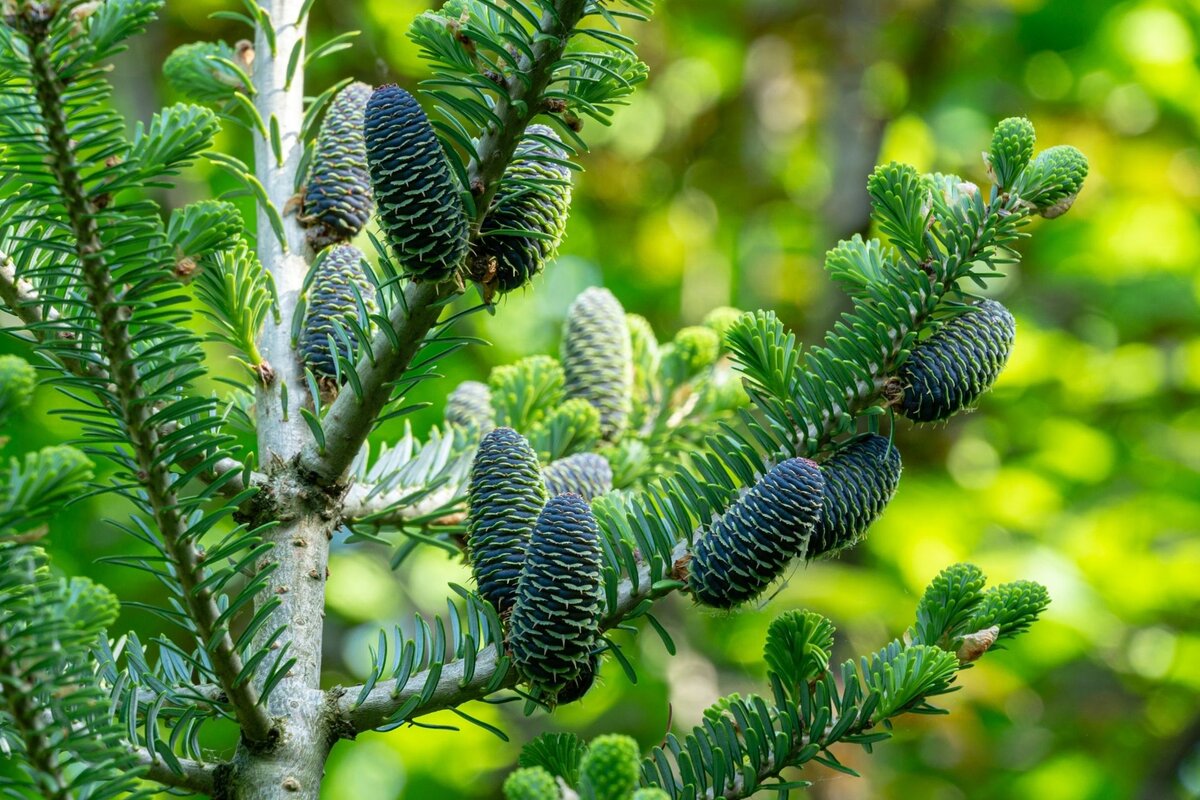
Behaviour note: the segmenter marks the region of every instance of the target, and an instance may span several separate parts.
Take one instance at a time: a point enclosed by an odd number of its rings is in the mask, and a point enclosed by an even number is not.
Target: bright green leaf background
[[[629,648],[643,666],[635,688],[611,661],[586,701],[546,718],[477,703],[464,710],[509,732],[509,745],[470,725],[460,732],[406,729],[338,746],[328,767],[327,799],[493,798],[521,743],[543,730],[624,731],[648,748],[672,725],[690,726],[718,695],[762,685],[761,643],[775,611],[811,607],[838,624],[838,657],[877,648],[908,625],[919,591],[940,568],[959,559],[979,563],[994,583],[1026,577],[1048,585],[1054,605],[1030,634],[962,677],[963,690],[945,699],[952,716],[907,718],[873,758],[848,749],[838,755],[865,775],[859,780],[816,767],[806,773],[816,798],[878,798],[1114,800],[1200,797],[1200,235],[1200,7],[1193,2],[1088,2],[1081,0],[665,0],[655,21],[635,31],[652,76],[608,130],[592,130],[562,257],[532,289],[505,300],[496,318],[471,317],[492,348],[474,348],[455,360],[439,392],[522,354],[555,351],[562,313],[580,288],[602,282],[664,333],[697,321],[714,305],[772,308],[812,342],[848,304],[820,271],[824,250],[869,224],[865,180],[874,163],[894,159],[983,181],[980,155],[998,118],[1025,113],[1036,123],[1041,145],[1072,142],[1090,158],[1092,175],[1073,209],[1027,244],[1024,264],[996,286],[1020,326],[1011,366],[977,412],[924,431],[899,422],[897,436],[907,467],[897,498],[864,544],[841,559],[799,568],[765,610],[717,616],[673,597],[661,610],[680,652],[671,659],[650,631]],[[401,624],[406,612],[444,609],[445,581],[466,581],[463,567],[431,549],[391,574],[385,552],[360,546],[337,548],[331,564],[326,660],[329,684],[359,682],[379,625]],[[364,30],[355,47],[316,64],[309,76],[310,95],[342,77],[415,86],[423,67],[403,32],[425,3],[408,0],[317,2],[310,41],[319,42],[351,27]],[[164,18],[116,64],[117,98],[132,119],[146,119],[167,95],[156,66],[175,45],[200,38],[240,39],[244,32],[206,15],[229,4],[212,0],[168,1]],[[161,590],[138,573],[102,569],[95,559],[129,544],[106,520],[127,513],[114,499],[75,503],[53,526],[50,546],[58,568],[102,580],[126,599],[152,598]],[[47,412],[63,403],[46,388],[11,430],[13,452],[58,441],[71,427]],[[205,165],[161,201],[173,207],[232,188],[227,177]],[[127,609],[117,627],[151,634],[156,620]],[[249,159],[246,137],[231,128],[222,146]],[[440,415],[440,403],[420,419],[426,426]],[[463,724],[447,713],[428,723]]]

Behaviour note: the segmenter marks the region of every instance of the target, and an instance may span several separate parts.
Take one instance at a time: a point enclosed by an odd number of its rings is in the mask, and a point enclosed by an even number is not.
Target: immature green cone
[[[713,364],[719,357],[721,345],[721,338],[713,329],[703,326],[689,326],[679,330],[671,343],[661,349],[662,371],[667,378],[677,382],[682,382]]]
[[[944,420],[973,403],[991,387],[1007,362],[1015,340],[1015,322],[1011,314],[998,302],[986,300],[949,321],[933,335],[915,346],[898,374],[904,393],[898,408],[904,416],[917,423]]]
[[[626,314],[626,321],[631,340],[631,358],[633,366],[633,394],[640,404],[649,400],[654,377],[657,373],[659,366],[659,343],[651,325],[644,317],[636,314]]]
[[[543,471],[548,495],[552,496],[569,492],[578,494],[588,502],[612,489],[613,473],[608,461],[604,457],[594,453],[579,453],[552,462]]]
[[[532,530],[545,503],[545,489],[536,454],[522,436],[510,428],[500,427],[484,436],[472,464],[468,497],[467,541],[472,569],[480,594],[502,614],[512,606],[526,553],[526,547]]]
[[[704,318],[702,324],[713,330],[719,337],[722,349],[725,347],[724,342],[725,335],[744,314],[741,310],[727,306],[723,306],[712,309]]]
[[[987,158],[987,163],[996,184],[1002,189],[1011,188],[1017,177],[1030,162],[1036,140],[1036,135],[1032,123],[1024,117],[1013,117],[1002,120],[995,129]]]
[[[600,735],[591,741],[581,766],[581,772],[585,795],[596,800],[627,800],[638,784],[640,755],[637,742],[629,736],[617,734]]]
[[[457,185],[441,145],[425,113],[412,95],[393,83],[375,89],[366,107],[364,129],[369,169],[381,226],[387,235],[397,258],[409,274],[420,280],[439,282],[452,277],[463,262],[468,245],[468,224]]]
[[[1021,199],[1033,206],[1042,217],[1055,218],[1065,213],[1070,208],[1081,189],[1089,169],[1087,158],[1077,149],[1068,145],[1059,145],[1043,151],[1029,164],[1014,190],[1020,194]]]
[[[866,434],[841,449],[820,466],[825,485],[822,513],[817,535],[810,542],[806,558],[811,559],[823,554],[832,554],[856,544],[892,498],[900,479],[902,464],[898,450],[887,438],[876,434]]]
[[[556,780],[547,770],[541,767],[530,767],[519,769],[511,773],[505,780],[502,788],[506,800],[559,800],[560,794]]]
[[[632,364],[630,335],[623,308],[609,290],[593,287],[581,292],[568,310],[561,347],[561,360],[565,375],[564,389],[567,398],[581,397],[597,408],[600,413],[602,437],[610,441],[618,439],[626,426],[632,403]]]
[[[821,468],[806,458],[791,458],[775,466],[698,537],[689,566],[688,583],[697,601],[711,607],[728,609],[757,597],[780,575],[792,558],[804,556],[821,522],[824,481]]]
[[[234,50],[222,41],[212,42],[194,42],[177,47],[167,58],[163,65],[163,72],[169,84],[178,92],[191,101],[203,103],[221,103],[232,99],[235,91],[247,91],[240,74],[216,59],[222,59],[237,64],[239,61]]]
[[[23,359],[14,355],[0,355],[0,421],[11,411],[28,406],[32,399],[37,383],[37,374],[35,368]]]
[[[539,516],[525,552],[512,613],[509,619],[508,646],[519,673],[548,705],[555,706],[559,693],[574,682],[589,668],[599,629],[602,613],[601,555],[598,527],[587,503],[579,495],[563,494],[550,499]]]
[[[481,430],[488,430],[494,426],[494,411],[491,404],[491,393],[487,385],[477,381],[463,381],[448,395],[444,413],[445,422],[465,427],[471,427]]]
[[[319,263],[307,295],[307,304],[303,329],[299,342],[299,350],[305,364],[316,377],[333,379],[340,374],[345,381],[344,368],[338,373],[338,356],[353,363],[359,343],[354,328],[347,320],[354,320],[366,330],[370,320],[360,315],[360,298],[368,314],[375,309],[375,291],[363,268],[361,252],[353,246],[339,245],[327,251]]]
[[[568,155],[553,130],[543,125],[532,125],[527,130],[504,174],[504,179],[481,226],[481,235],[474,247],[472,258],[474,276],[488,285],[493,285],[503,294],[525,285],[554,257],[565,233],[571,198],[571,171],[563,163]],[[536,236],[522,235],[524,231],[532,232]]]
[[[333,100],[321,125],[304,194],[303,222],[308,229],[308,240],[315,250],[340,242],[348,241],[358,234],[370,219],[373,201],[363,128],[367,104],[373,89],[365,83],[355,82],[340,90]]]

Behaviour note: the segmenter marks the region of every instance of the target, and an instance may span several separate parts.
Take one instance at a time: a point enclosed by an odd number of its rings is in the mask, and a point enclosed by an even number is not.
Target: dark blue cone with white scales
[[[894,494],[901,476],[902,464],[899,452],[888,438],[875,434],[865,434],[841,449],[820,466],[825,482],[823,513],[818,534],[811,542],[808,553],[809,558],[836,553],[859,542],[868,528],[881,513]]]
[[[728,609],[757,597],[780,576],[791,559],[803,556],[820,523],[824,482],[820,468],[812,461],[802,458],[792,458],[775,466],[698,537],[689,566],[688,583],[695,598],[702,604],[717,608]]]
[[[392,83],[375,89],[366,107],[364,131],[369,168],[380,222],[397,258],[407,273],[417,279],[438,282],[452,277],[463,262],[468,244],[468,224],[457,184],[440,143],[424,111],[412,95]]]
[[[467,544],[472,569],[480,595],[489,601],[502,614],[512,606],[530,535],[545,502],[545,491],[537,456],[525,439],[511,428],[501,427],[491,431],[482,439],[471,468],[468,498]]]
[[[340,245],[328,249],[315,267],[315,273],[308,291],[304,324],[299,341],[299,351],[306,366],[319,378],[331,379],[340,374],[344,383],[347,371],[355,361],[359,342],[352,321],[365,330],[371,325],[367,315],[375,311],[375,290],[364,270],[362,253],[351,245]],[[339,355],[343,363],[338,369]]]
[[[601,578],[601,554],[597,524],[586,501],[574,494],[561,494],[549,500],[538,519],[526,551],[508,631],[508,647],[519,673],[548,705],[554,705],[560,692],[574,686],[581,676],[592,668],[592,654],[597,640],[602,613]]]
[[[373,89],[365,83],[354,82],[339,91],[331,104],[320,129],[304,194],[304,214],[301,219],[308,229],[308,241],[318,251],[329,244],[350,240],[358,234],[370,219],[373,203],[363,130],[365,110]]]
[[[935,334],[915,345],[899,373],[904,395],[898,407],[904,417],[917,422],[943,421],[973,403],[993,385],[1007,361],[1015,341],[1015,322],[1009,311],[997,301],[985,300],[947,322]]]
[[[610,464],[603,456],[593,453],[578,453],[553,462],[546,467],[543,472],[548,495],[552,496],[567,492],[578,494],[589,502],[612,489],[613,475]]]

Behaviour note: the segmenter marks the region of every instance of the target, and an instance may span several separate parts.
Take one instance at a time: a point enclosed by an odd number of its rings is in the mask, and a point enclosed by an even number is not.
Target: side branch
[[[360,399],[354,392],[343,392],[330,408],[324,423],[326,445],[323,452],[314,441],[307,444],[300,456],[300,467],[324,486],[340,482],[391,395],[392,384],[404,372],[431,327],[436,323],[444,300],[461,291],[449,284],[429,285],[414,283],[407,289],[405,308],[394,308],[390,321],[396,340],[379,333],[372,342],[375,363],[365,358],[357,365],[363,394]],[[583,16],[586,0],[558,0],[552,13],[544,15],[531,58],[525,56],[497,99],[493,114],[497,120],[482,133],[469,169],[470,187],[475,196],[475,227],[481,222],[497,190],[505,170],[527,125],[540,111],[540,99],[577,23]]]
[[[76,242],[76,251],[90,306],[96,314],[107,381],[112,386],[100,394],[112,396],[113,412],[122,420],[153,516],[184,592],[184,599],[200,640],[211,648],[212,666],[249,740],[264,741],[273,728],[265,710],[259,705],[257,692],[249,682],[237,682],[244,665],[229,633],[218,625],[222,613],[210,589],[203,584],[204,572],[198,552],[190,538],[160,445],[161,431],[153,424],[153,407],[146,401],[127,324],[122,315],[98,230],[96,210],[85,191],[71,141],[61,99],[62,90],[44,33],[35,37],[31,57],[35,91],[47,133],[53,171]]]
[[[377,728],[389,723],[393,714],[413,698],[424,695],[430,672],[425,670],[411,676],[403,686],[397,686],[396,680],[379,682],[360,705],[354,705],[362,688],[334,689],[330,692],[338,722],[333,727],[347,737]],[[492,685],[498,665],[498,649],[493,645],[479,651],[471,681],[463,684],[464,662],[460,660],[445,664],[441,669],[436,688],[425,702],[416,707],[405,719],[412,719],[438,711],[456,707],[472,700],[477,700],[495,691],[514,688],[520,679],[515,670],[510,667],[499,687]],[[651,591],[652,583],[648,564],[639,569],[637,589],[629,578],[624,579],[619,586],[617,603],[602,623],[602,631],[616,626],[645,599],[656,596]],[[687,542],[681,541],[676,546],[673,555],[676,559],[686,556]]]
[[[218,765],[207,764],[187,759],[176,759],[182,770],[176,773],[161,759],[155,759],[146,750],[139,748],[134,752],[138,765],[144,769],[143,778],[169,788],[180,789],[206,796],[212,796],[215,791],[215,775]]]
[[[427,670],[414,675],[401,687],[394,681],[378,683],[361,704],[355,705],[362,687],[341,691],[334,699],[338,717],[348,731],[361,732],[388,724],[395,713],[414,697],[423,697],[430,674]],[[495,646],[489,646],[479,654],[472,680],[463,686],[464,664],[458,661],[442,665],[436,689],[408,715],[409,719],[481,698],[491,689],[513,688],[520,678],[511,668],[499,686],[491,686],[499,659]],[[888,379],[894,372],[906,331],[892,331],[890,352],[872,370],[872,379],[856,386],[848,404],[848,412],[856,415],[886,398]],[[602,631],[617,626],[646,598],[653,599],[649,564],[639,566],[636,584],[627,577],[621,582],[616,603],[602,623]],[[971,246],[961,258],[961,264],[969,264],[989,248],[983,231],[996,217],[1024,213],[1005,200],[1000,206],[991,204],[978,224]],[[798,421],[796,435],[801,448],[807,443],[827,444],[834,434],[837,420],[829,414],[811,422]],[[951,269],[946,280],[931,280],[930,296],[924,308],[913,309],[913,326],[922,328],[960,275]],[[687,540],[679,540],[674,546],[668,563],[676,563],[688,554]]]

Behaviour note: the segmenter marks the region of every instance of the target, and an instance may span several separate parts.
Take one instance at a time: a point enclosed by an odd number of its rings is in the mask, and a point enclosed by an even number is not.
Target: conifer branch
[[[378,682],[361,703],[357,702],[362,686],[330,689],[331,701],[338,719],[333,728],[348,737],[388,724],[395,712],[428,692],[427,685],[432,673],[428,669],[414,674],[399,688],[394,681]],[[450,661],[440,668],[437,687],[404,718],[408,720],[485,697],[497,691],[514,688],[520,680],[516,670],[509,667],[502,682],[495,685],[496,672],[500,665],[495,645],[482,649],[474,662],[474,673],[468,683],[463,683],[464,665],[461,660]],[[628,578],[622,580],[618,590],[617,604],[603,620],[602,631],[614,628],[645,599],[652,596],[652,581],[648,564],[640,568],[636,585]],[[687,552],[687,542],[679,542],[675,549],[676,558],[683,558]]]
[[[5,626],[0,626],[0,664],[3,668],[3,673],[0,677],[0,685],[4,690],[0,695],[4,700],[10,718],[25,746],[24,755],[30,765],[52,785],[54,793],[46,795],[47,800],[69,800],[71,784],[65,773],[53,743],[52,736],[46,725],[47,721],[35,700],[35,687],[27,685],[28,678],[11,654]]]
[[[153,420],[154,409],[144,396],[126,318],[117,297],[99,235],[95,209],[84,188],[69,136],[62,99],[62,86],[55,71],[43,24],[33,26],[31,64],[35,91],[52,157],[50,163],[72,231],[88,302],[96,315],[105,367],[111,391],[108,401],[125,428],[148,502],[184,592],[184,599],[201,640],[212,645],[213,669],[232,704],[246,737],[256,742],[267,739],[273,726],[251,683],[237,680],[244,666],[228,631],[221,631],[217,623],[222,614],[209,588],[202,586],[203,570],[199,553],[189,538],[167,463],[161,458],[160,433]]]
[[[391,335],[377,334],[372,345],[376,358],[374,363],[365,358],[357,365],[363,392],[343,392],[329,409],[324,424],[326,444],[323,451],[315,442],[308,442],[300,456],[300,467],[323,485],[339,483],[391,395],[392,383],[404,372],[429,330],[435,325],[445,302],[461,292],[452,282],[434,285],[415,283],[407,287],[405,303],[397,304],[390,315]],[[526,54],[500,94],[493,112],[496,121],[481,134],[469,169],[470,190],[475,196],[475,235],[528,123],[542,110],[539,98],[549,83],[574,28],[585,12],[586,0],[556,0],[553,10],[543,15],[532,50],[532,59]]]
[[[160,758],[154,758],[145,749],[139,748],[134,751],[137,763],[145,769],[143,778],[169,788],[186,790],[190,792],[206,796],[213,796],[216,788],[216,772],[219,765],[202,763],[191,759],[176,758],[181,771],[176,771]]]

